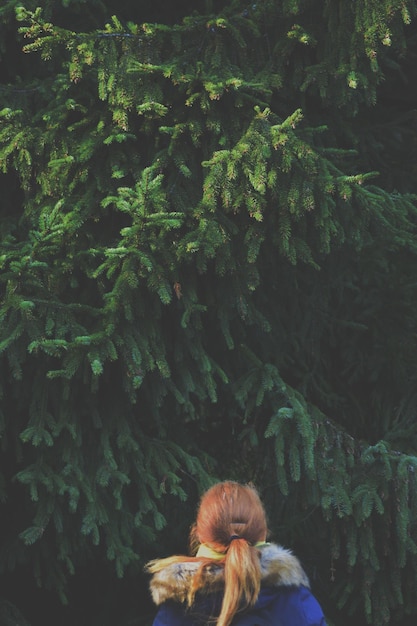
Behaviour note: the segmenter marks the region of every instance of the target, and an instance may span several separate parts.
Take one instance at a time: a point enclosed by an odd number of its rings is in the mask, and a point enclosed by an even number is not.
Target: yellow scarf
[[[215,560],[219,560],[225,558],[226,553],[221,553],[216,551],[211,548],[206,544],[200,544],[196,556],[199,557],[207,558]],[[260,541],[255,544],[254,547],[261,547],[268,544],[264,541]]]

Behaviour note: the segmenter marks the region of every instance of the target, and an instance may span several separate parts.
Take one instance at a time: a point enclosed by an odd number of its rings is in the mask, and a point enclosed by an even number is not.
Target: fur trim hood
[[[276,544],[269,543],[259,548],[261,568],[262,585],[272,587],[289,586],[298,587],[303,586],[309,588],[309,581],[298,559],[288,550]],[[171,564],[153,575],[150,584],[151,595],[155,604],[159,606],[168,600],[173,600],[181,603],[186,601],[187,595],[192,579],[200,565],[199,561],[185,562]],[[222,566],[214,563],[206,568],[203,590],[206,594],[220,591],[223,587],[224,582]]]

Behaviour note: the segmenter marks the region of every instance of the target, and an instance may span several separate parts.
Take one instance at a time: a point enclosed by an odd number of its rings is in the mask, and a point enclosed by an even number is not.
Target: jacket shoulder
[[[308,588],[302,586],[297,588],[293,587],[281,588],[277,594],[275,601],[271,605],[270,624],[279,624],[283,626],[326,626],[325,620],[322,608],[316,598]]]

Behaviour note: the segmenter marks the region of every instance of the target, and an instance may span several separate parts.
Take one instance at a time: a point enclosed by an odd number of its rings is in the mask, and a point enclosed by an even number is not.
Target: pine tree
[[[108,563],[124,581],[136,580],[146,558],[178,547],[185,537],[198,493],[218,477],[255,481],[266,503],[273,538],[294,548],[301,557],[330,623],[349,625],[358,621],[406,626],[417,614],[414,591],[417,582],[416,491],[417,441],[416,312],[416,208],[415,161],[417,145],[414,80],[416,3],[412,0],[313,0],[217,1],[172,3],[99,0],[25,1],[8,0],[0,10],[1,360],[1,574],[30,567],[38,584],[74,602],[72,581],[88,569],[111,576]],[[105,610],[94,623],[115,623]]]

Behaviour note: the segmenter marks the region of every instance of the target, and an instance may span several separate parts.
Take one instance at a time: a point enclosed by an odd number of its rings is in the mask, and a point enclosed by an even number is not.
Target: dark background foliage
[[[293,548],[304,564],[330,623],[345,626],[360,622],[406,626],[415,622],[416,553],[416,228],[415,177],[417,140],[415,1],[323,0],[161,2],[53,0],[8,1],[0,5],[0,371],[0,572],[2,579],[1,623],[134,626],[150,624],[153,615],[142,565],[150,558],[187,550],[187,536],[200,493],[214,480],[228,478],[256,483],[265,502],[273,540]]]

